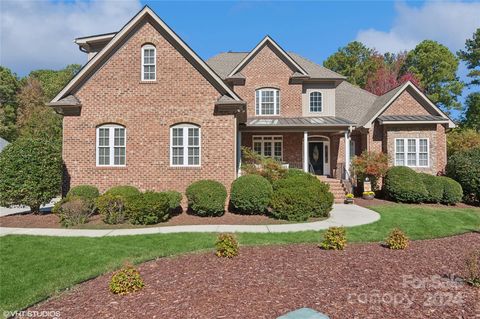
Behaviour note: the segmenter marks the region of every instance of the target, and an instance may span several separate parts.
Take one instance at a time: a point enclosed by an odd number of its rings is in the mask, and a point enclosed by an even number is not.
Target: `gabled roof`
[[[370,128],[372,124],[396,99],[402,93],[407,89],[414,93],[418,98],[429,106],[438,113],[439,116],[448,121],[449,128],[454,128],[455,126],[454,122],[442,111],[421,91],[411,82],[407,81],[406,83],[395,88],[381,96],[379,96],[370,109],[364,117],[360,123],[363,127]]]
[[[258,43],[256,47],[245,56],[240,62],[227,76],[232,76],[241,70],[264,46],[269,44],[273,46],[273,47],[277,52],[279,54],[292,66],[299,72],[304,75],[308,75],[306,71],[291,57],[271,38],[267,34],[263,40]]]
[[[148,18],[150,23],[154,24],[155,27],[163,29],[168,36],[170,41],[178,45],[183,50],[182,54],[191,59],[191,63],[195,65],[199,71],[203,71],[203,75],[209,80],[220,93],[228,95],[237,101],[241,100],[222,80],[182,39],[164,22],[163,22],[155,12],[147,6],[142,9],[118,32],[114,36],[102,50],[92,58],[60,92],[51,102],[54,103],[59,101],[66,96],[72,93],[75,88],[86,80],[91,75],[93,70],[108,57],[111,52],[115,50],[118,44],[124,39],[129,36],[131,30],[144,20]]]

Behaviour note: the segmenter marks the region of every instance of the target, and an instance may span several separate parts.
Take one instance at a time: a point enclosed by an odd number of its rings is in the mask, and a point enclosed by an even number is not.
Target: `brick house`
[[[343,76],[294,53],[287,52],[268,36],[249,52],[226,52],[204,61],[149,8],[145,7],[118,32],[75,39],[81,50],[88,54],[88,63],[49,104],[63,115],[63,157],[66,169],[65,181],[70,185],[93,184],[104,190],[115,185],[134,185],[140,189],[184,191],[191,182],[201,179],[216,179],[228,187],[239,174],[241,162],[240,147],[247,146],[264,155],[276,158],[287,166],[338,179],[348,179],[351,157],[367,150],[388,153],[393,165],[404,165],[433,174],[443,171],[446,161],[446,129],[454,127],[454,123],[415,86],[408,82],[381,96],[377,96],[348,83]]]

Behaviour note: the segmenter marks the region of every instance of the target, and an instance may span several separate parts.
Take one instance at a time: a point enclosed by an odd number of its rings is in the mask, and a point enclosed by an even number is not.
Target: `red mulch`
[[[125,296],[114,295],[107,290],[110,274],[98,277],[28,310],[59,310],[62,318],[273,318],[302,307],[309,307],[326,314],[332,318],[474,318],[480,314],[480,290],[454,280],[455,276],[461,274],[464,264],[464,256],[473,248],[480,249],[480,233],[471,233],[455,237],[413,242],[406,251],[393,251],[376,244],[352,244],[344,251],[324,251],[311,244],[280,246],[242,247],[239,256],[231,260],[218,258],[212,252],[160,259],[140,265],[139,270],[147,286],[141,291]]]
[[[226,212],[223,216],[217,217],[201,217],[188,214],[184,212],[173,217],[167,221],[159,224],[146,226],[144,225],[138,226],[127,224],[110,225],[103,223],[99,215],[92,216],[87,224],[77,226],[72,228],[127,228],[150,227],[164,226],[185,225],[199,225],[216,224],[233,225],[237,224],[246,225],[273,224],[281,224],[288,223],[287,221],[279,220],[263,215],[244,215],[234,214],[230,212]],[[18,214],[0,217],[0,226],[5,227],[38,228],[59,228],[63,227],[59,223],[59,219],[56,215],[52,214],[32,215],[34,214]],[[312,218],[308,222],[321,220],[321,218]]]

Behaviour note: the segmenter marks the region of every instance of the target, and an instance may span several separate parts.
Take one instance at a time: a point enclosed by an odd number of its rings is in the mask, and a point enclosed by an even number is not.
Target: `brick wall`
[[[245,85],[241,86],[235,86],[234,90],[241,96],[243,100],[247,102],[247,113],[249,117],[255,116],[255,91],[260,88],[271,87],[276,88],[280,90],[280,116],[289,117],[302,116],[302,84],[289,84],[289,77],[293,74],[293,70],[274,52],[269,44],[263,47],[244,68],[240,72],[246,77]]]
[[[160,190],[175,189],[183,192],[191,182],[201,179],[216,179],[229,186],[235,176],[235,121],[233,116],[213,116],[214,102],[221,96],[212,85],[154,28],[147,23],[139,27],[136,31],[117,51],[75,94],[82,103],[81,116],[64,117],[64,143],[63,156],[68,173],[71,185],[90,184],[98,186],[102,192],[112,186],[124,184],[133,185],[143,190]],[[170,125],[182,122],[194,123],[201,127],[201,168],[173,168],[169,166]],[[124,125],[127,131],[126,167],[111,168],[97,167],[95,159],[96,149],[95,143],[96,127],[105,123],[118,123]],[[140,74],[141,64],[141,46],[146,43],[154,44],[157,50],[157,78],[155,82],[142,83]]]
[[[385,111],[382,115],[427,115],[431,114],[434,115],[438,115],[434,110],[429,107],[427,108],[423,107],[408,91],[408,89],[400,94],[397,98]]]

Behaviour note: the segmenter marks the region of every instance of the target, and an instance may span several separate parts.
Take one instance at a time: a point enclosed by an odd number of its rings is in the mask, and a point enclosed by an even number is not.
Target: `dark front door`
[[[310,168],[314,167],[313,168],[315,175],[323,175],[323,157],[324,157],[323,153],[324,149],[323,146],[323,142],[312,142],[310,143],[309,144],[309,159],[311,166]]]

